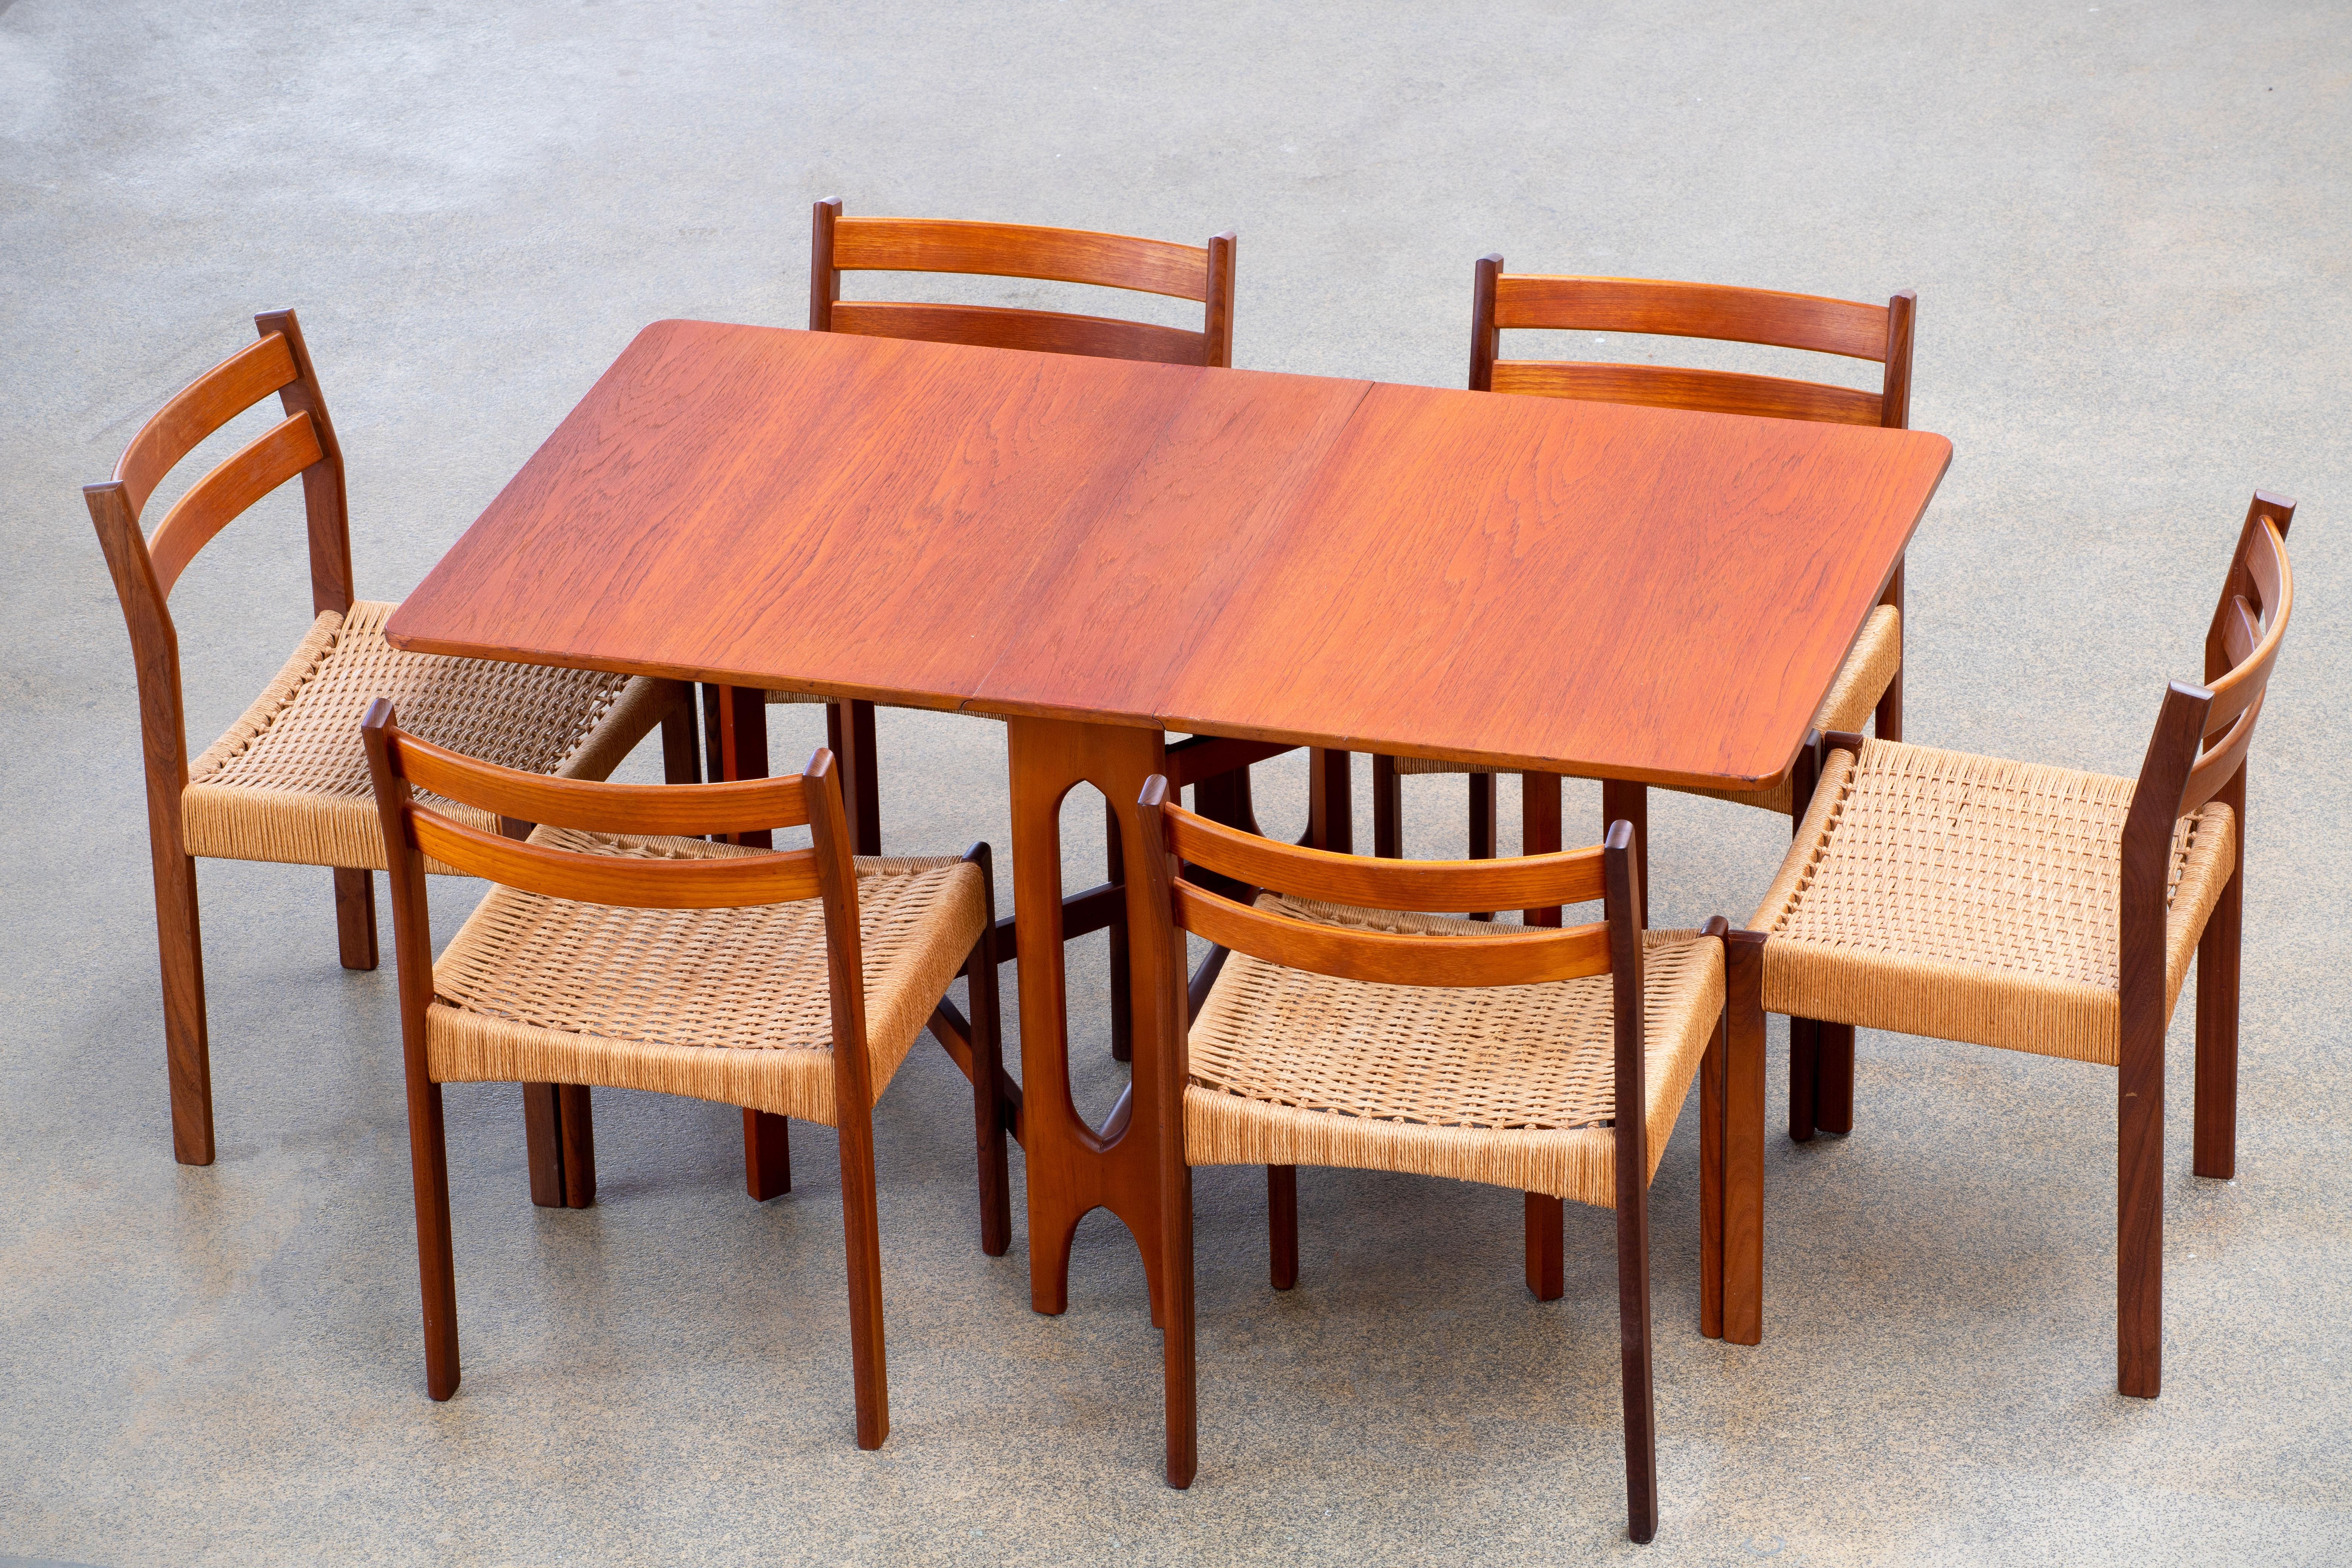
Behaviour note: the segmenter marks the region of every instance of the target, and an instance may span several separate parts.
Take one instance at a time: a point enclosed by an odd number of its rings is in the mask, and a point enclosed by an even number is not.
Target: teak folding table
[[[1081,1119],[1068,1094],[1058,805],[1081,781],[1124,805],[1167,763],[1166,733],[1460,760],[1640,784],[1769,788],[1781,777],[1949,462],[1948,440],[1912,432],[676,321],[646,327],[387,624],[398,647],[1008,716],[1033,1305],[1061,1312],[1075,1226],[1092,1207],[1110,1207],[1139,1242],[1154,1303],[1190,1285],[1189,1206],[1162,1202],[1182,1177],[1181,1066],[1139,1048],[1129,1092],[1100,1129]],[[1726,1146],[1721,1233],[1707,1245],[1707,1331],[1753,1343],[1760,1329],[1761,1149]],[[1761,1127],[1759,1054],[1738,1081],[1705,1083],[1736,1140]],[[1132,952],[1139,994],[1174,955]],[[1140,878],[1128,880],[1129,929],[1142,930]]]

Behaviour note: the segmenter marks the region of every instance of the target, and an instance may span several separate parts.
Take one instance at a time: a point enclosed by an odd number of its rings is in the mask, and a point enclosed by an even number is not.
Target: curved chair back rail
[[[1486,987],[1542,983],[1606,973],[1611,970],[1610,924],[1603,921],[1570,929],[1444,938],[1349,930],[1264,912],[1246,900],[1227,899],[1180,876],[1171,884],[1173,918],[1180,928],[1272,963],[1369,983],[1452,987]],[[1167,804],[1160,814],[1167,847],[1182,864],[1205,869],[1245,885],[1353,907],[1408,910],[1531,907],[1581,902],[1605,897],[1604,847],[1514,860],[1408,862],[1335,853],[1254,837]]]
[[[1884,306],[1768,290],[1647,279],[1504,274],[1499,254],[1479,259],[1474,278],[1474,336],[1469,385],[1472,389],[1902,428],[1907,427],[1916,295],[1900,291]],[[1877,393],[1798,379],[1664,366],[1502,359],[1499,334],[1507,328],[1665,335],[1759,343],[1883,363],[1885,369]]]
[[[2293,572],[2284,542],[2297,503],[2290,500],[2257,490],[2252,499],[2207,637],[2207,689],[2212,697],[2205,715],[2202,752],[2189,773],[2181,809],[2184,814],[2204,805],[2240,774],[2293,607]]]
[[[1048,226],[936,219],[844,217],[839,198],[827,198],[814,205],[809,330],[1192,365],[1230,365],[1234,237],[1227,232],[1197,247],[1165,241]],[[1205,309],[1201,331],[1060,311],[963,304],[842,300],[839,277],[846,270],[973,274],[1069,282],[1158,294],[1201,303]]]
[[[802,775],[708,784],[635,785],[570,779],[512,770],[456,752],[406,732],[394,731],[386,738],[395,774],[429,792],[517,820],[594,832],[684,836],[745,833],[809,824],[814,795]]]
[[[1602,847],[1518,861],[1408,862],[1339,854],[1255,837],[1202,818],[1169,801],[1166,778],[1154,774],[1142,797],[1174,868],[1147,867],[1166,879],[1165,903],[1173,927],[1273,963],[1368,983],[1449,987],[1527,985],[1633,969],[1633,1028],[1639,1030],[1640,892],[1631,874],[1631,827],[1617,822]],[[1604,899],[1610,918],[1577,928],[1441,937],[1352,930],[1269,914],[1184,879],[1183,871],[1196,867],[1246,884],[1251,899],[1259,889],[1362,908],[1404,910],[1517,907],[1520,900],[1559,903]],[[1625,1004],[1626,974],[1619,973],[1619,1001]]]
[[[1403,910],[1454,910],[1580,903],[1606,897],[1603,847],[1503,860],[1408,861],[1364,857],[1288,844],[1247,833],[1171,805],[1165,816],[1169,845],[1184,861],[1253,886],[1356,907]]]
[[[397,730],[392,704],[380,699],[371,704],[362,725],[394,858],[420,854],[499,884],[556,899],[646,908],[690,909],[740,907],[802,900],[824,893],[821,847],[705,860],[635,859],[550,847],[471,828],[412,800],[411,786],[509,817],[593,832],[681,836],[742,832],[808,825],[822,842],[816,820],[833,807],[835,837],[841,837],[839,790],[829,752],[819,749],[803,776],[714,784],[633,785],[549,779],[469,759]],[[856,942],[855,896],[847,904],[847,942]]]
[[[352,600],[342,458],[294,311],[257,314],[259,342],[219,363],[171,399],[131,440],[109,482],[85,487],[85,496],[130,615],[132,596],[153,599],[158,609],[189,561],[225,527],[270,491],[299,475],[304,479],[315,612],[348,610]],[[287,418],[214,468],[184,494],[150,537],[141,531],[141,516],[158,482],[204,440],[272,393],[278,394]]]

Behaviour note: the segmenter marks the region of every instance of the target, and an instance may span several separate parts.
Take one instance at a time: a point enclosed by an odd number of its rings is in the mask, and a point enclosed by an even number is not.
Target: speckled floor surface
[[[425,4],[393,9],[0,1],[0,1555],[81,1564],[1063,1562],[2338,1563],[2352,1560],[2352,1208],[2347,1195],[2347,814],[2345,371],[2352,362],[2352,14],[2339,4],[1328,5]],[[744,1197],[731,1110],[600,1093],[601,1203],[584,1213],[530,1206],[513,1088],[448,1094],[466,1384],[446,1406],[423,1394],[393,974],[337,968],[326,872],[208,863],[202,869],[221,1159],[200,1171],[170,1161],[128,643],[75,486],[104,476],[142,416],[282,304],[301,310],[348,454],[361,591],[397,597],[437,558],[643,322],[674,314],[793,325],[803,318],[807,202],[837,192],[852,210],[1045,221],[1189,239],[1240,232],[1239,364],[1459,384],[1472,258],[1499,248],[1517,269],[1627,272],[1921,301],[1915,420],[1958,449],[1910,559],[1912,738],[2129,773],[2168,676],[2193,676],[2218,574],[2252,488],[2299,495],[2300,604],[2253,762],[2241,1179],[2189,1176],[2187,1003],[2172,1035],[2165,1396],[2127,1402],[2112,1392],[2112,1077],[2097,1068],[1866,1035],[1853,1138],[1769,1146],[1766,1343],[1726,1348],[1696,1335],[1694,1115],[1667,1152],[1655,1191],[1662,1531],[1646,1550],[1623,1542],[1609,1220],[1572,1215],[1567,1300],[1528,1299],[1511,1194],[1369,1174],[1307,1173],[1300,1289],[1265,1289],[1260,1183],[1231,1170],[1199,1180],[1202,1469],[1189,1494],[1160,1484],[1157,1359],[1133,1247],[1107,1215],[1082,1229],[1066,1317],[1028,1311],[1023,1234],[1002,1261],[977,1251],[960,1078],[924,1047],[882,1103],[879,1128],[894,1432],[879,1454],[853,1447],[832,1139],[800,1129],[794,1194],[762,1206]],[[235,717],[308,621],[296,502],[274,499],[219,540],[176,591],[194,747]],[[897,847],[1003,842],[1001,731],[955,717],[886,714],[886,825]],[[1747,914],[1786,838],[1759,813],[1670,797],[1654,808],[1660,921]],[[1108,1104],[1097,938],[1076,960],[1083,1100]],[[1459,844],[1460,782],[1412,781],[1411,849]],[[1265,768],[1269,826],[1297,826],[1302,776]],[[777,712],[778,757],[805,755],[816,712]],[[445,933],[477,893],[436,888]]]

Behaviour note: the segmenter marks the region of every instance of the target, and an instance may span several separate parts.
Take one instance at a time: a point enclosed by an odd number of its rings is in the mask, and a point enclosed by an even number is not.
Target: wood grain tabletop
[[[779,687],[924,707],[1064,717],[1671,784],[1742,784],[1781,773],[1949,463],[1947,439],[1913,432],[676,321],[646,327],[394,616],[386,634],[409,649]]]

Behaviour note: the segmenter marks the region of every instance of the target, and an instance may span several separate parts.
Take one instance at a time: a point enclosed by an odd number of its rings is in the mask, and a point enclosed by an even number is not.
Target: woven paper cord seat
[[[1184,1096],[1185,1154],[1189,1164],[1303,1164],[1381,1169],[1484,1183],[1614,1207],[1612,981],[1605,975],[1532,985],[1460,990],[1365,984],[1294,970],[1232,952],[1189,1034],[1190,1082]],[[1654,1172],[1725,1005],[1720,943],[1687,931],[1644,932],[1649,1159]],[[1266,894],[1258,906],[1310,921],[1388,931],[1491,937],[1496,926],[1447,917],[1363,910]]]
[[[404,652],[385,642],[382,629],[394,605],[361,601],[346,616],[324,612],[275,679],[219,740],[190,763],[182,812],[189,854],[202,857],[383,869],[388,863],[358,725],[371,698],[389,698],[415,733],[467,754],[518,770],[601,781],[661,719],[665,695],[660,682],[608,673]],[[470,826],[496,833],[499,826],[488,813],[425,796],[425,803]],[[448,868],[428,860],[427,870],[446,874]]]
[[[1764,1005],[1772,1012],[2112,1065],[2118,1061],[2118,924],[2121,836],[2135,781],[1873,740],[1860,752],[1832,751],[1793,847],[1749,926],[1768,935],[1763,964]],[[2179,822],[2171,853],[2166,946],[2167,1012],[2176,1002],[2200,933],[2231,872],[2235,821],[2228,807],[2215,802]]]
[[[496,887],[464,924],[435,967],[436,998],[426,1016],[428,1076],[435,1081],[557,1082],[657,1090],[835,1125],[832,1018],[823,906],[818,900],[740,909],[658,910],[586,904]],[[959,858],[857,858],[872,1091],[881,1094],[977,940],[985,919],[981,869]],[[569,850],[646,858],[705,858],[758,853],[705,840],[593,834],[541,826],[530,842]]]
[[[1902,666],[1901,613],[1890,605],[1874,607],[1838,674],[1811,726],[1822,731],[1860,731],[1869,722],[1876,704]],[[1775,788],[1759,793],[1695,788],[1684,792],[1752,805],[1786,815],[1791,811],[1791,786],[1785,777]],[[1395,767],[1400,774],[1514,772],[1517,770],[1414,757],[1398,757]]]

